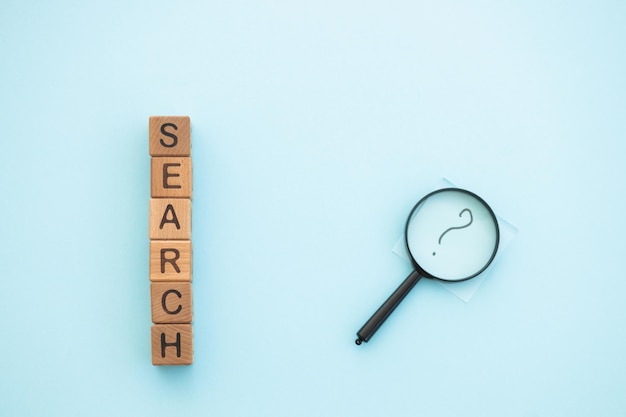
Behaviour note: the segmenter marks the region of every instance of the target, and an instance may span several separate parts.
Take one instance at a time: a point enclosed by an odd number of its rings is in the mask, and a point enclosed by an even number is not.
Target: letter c
[[[166,304],[166,300],[169,294],[170,294],[174,293],[179,299],[182,298],[182,294],[177,290],[173,289],[169,289],[163,293],[161,301],[162,301],[162,307],[164,311],[168,314],[174,315],[179,313],[182,309],[182,305],[179,304],[177,308],[173,311],[168,309]]]

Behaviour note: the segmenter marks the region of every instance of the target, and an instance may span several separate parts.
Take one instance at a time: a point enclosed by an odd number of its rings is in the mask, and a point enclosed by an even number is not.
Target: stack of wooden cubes
[[[153,325],[151,331],[152,359],[153,365],[190,365],[193,361],[192,301],[192,262],[191,221],[192,176],[190,117],[186,116],[151,116],[149,120],[149,150],[151,157],[151,195],[149,211],[150,265],[149,270],[152,317]]]

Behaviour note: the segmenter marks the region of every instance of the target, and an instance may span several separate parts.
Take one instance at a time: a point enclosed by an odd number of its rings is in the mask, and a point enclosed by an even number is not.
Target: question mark
[[[459,213],[459,217],[463,217],[462,216],[464,212],[468,212],[470,216],[470,221],[466,225],[454,227],[451,227],[444,231],[439,238],[438,242],[440,246],[441,245],[441,241],[444,235],[450,231],[453,230],[458,229],[462,229],[468,227],[472,224],[473,220],[473,216],[471,211],[469,208],[465,208]],[[436,252],[433,252],[432,256],[436,256]]]

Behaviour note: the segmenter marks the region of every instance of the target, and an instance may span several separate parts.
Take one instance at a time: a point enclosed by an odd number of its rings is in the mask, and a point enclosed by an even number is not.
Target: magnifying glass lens
[[[473,194],[463,190],[450,189],[432,194],[413,209],[406,226],[406,245],[412,257],[421,270],[431,277],[449,281],[461,281],[477,275],[488,266],[495,254],[498,243],[498,227],[495,217],[484,201]]]

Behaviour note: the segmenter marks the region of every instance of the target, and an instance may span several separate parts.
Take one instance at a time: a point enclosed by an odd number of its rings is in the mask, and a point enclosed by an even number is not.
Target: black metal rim
[[[496,255],[499,246],[500,234],[498,222],[494,212],[488,204],[479,196],[467,190],[463,189],[450,187],[450,188],[439,189],[428,194],[417,202],[409,214],[405,226],[404,240],[406,249],[410,260],[415,270],[425,277],[446,282],[461,282],[475,277],[483,272],[492,262]],[[464,278],[456,280],[450,280],[432,275],[419,266],[410,250],[407,237],[409,225],[414,212],[429,198],[434,195],[444,192],[449,192],[451,191],[461,192],[467,194],[478,200],[485,207],[492,218],[495,225],[496,233],[496,239],[493,251],[490,258],[482,268],[474,274]]]

